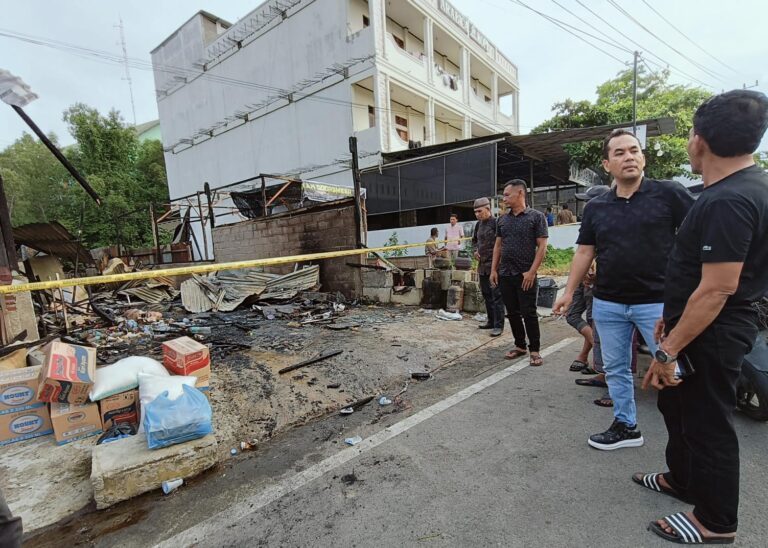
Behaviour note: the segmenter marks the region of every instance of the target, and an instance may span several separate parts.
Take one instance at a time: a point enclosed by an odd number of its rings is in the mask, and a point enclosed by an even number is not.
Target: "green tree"
[[[759,151],[754,154],[754,158],[757,165],[763,169],[768,171],[768,151]]]
[[[126,125],[115,109],[104,116],[95,109],[78,103],[65,111],[63,117],[76,143],[66,148],[64,153],[102,198],[103,207],[98,207],[55,159],[42,143],[27,135],[0,153],[0,169],[7,184],[7,194],[12,206],[12,220],[16,225],[31,222],[57,220],[75,234],[82,230],[82,241],[88,248],[118,244],[131,247],[146,246],[152,243],[149,207],[152,203],[159,212],[169,200],[162,145],[157,141],[139,142],[134,129]]]
[[[68,174],[43,143],[25,132],[21,137],[0,153],[0,173],[3,177],[12,223],[16,226],[38,221],[45,222],[59,218],[63,209],[62,196],[67,183]],[[57,138],[52,134],[48,137],[56,144]]]
[[[406,245],[409,243],[406,241],[400,244],[398,235],[396,230],[391,235],[385,243],[383,247],[395,246],[400,245]],[[382,253],[382,256],[389,258],[407,256],[407,249],[396,249],[394,250],[386,251]]]
[[[688,173],[682,166],[688,162],[686,147],[694,111],[711,94],[700,88],[669,84],[669,72],[648,73],[641,68],[638,72],[637,119],[672,117],[675,121],[676,131],[672,134],[648,139],[646,151],[646,175],[656,178],[668,178]],[[624,70],[612,79],[598,86],[596,102],[567,100],[553,105],[554,116],[534,129],[534,133],[573,128],[625,123],[631,126],[632,114],[632,85],[633,75],[631,70]],[[565,145],[567,150],[580,167],[592,169],[603,175],[601,141]]]

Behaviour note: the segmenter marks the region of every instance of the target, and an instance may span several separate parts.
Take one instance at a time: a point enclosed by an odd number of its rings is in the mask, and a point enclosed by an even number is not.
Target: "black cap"
[[[576,193],[574,197],[578,200],[587,202],[593,199],[603,195],[611,190],[609,186],[605,185],[597,185],[590,187],[583,193]]]

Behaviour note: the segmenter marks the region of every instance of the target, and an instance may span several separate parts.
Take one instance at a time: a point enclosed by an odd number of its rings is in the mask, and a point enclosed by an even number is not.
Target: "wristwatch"
[[[668,364],[673,362],[677,360],[677,355],[668,354],[667,352],[660,348],[655,351],[655,359],[660,363],[664,364]]]

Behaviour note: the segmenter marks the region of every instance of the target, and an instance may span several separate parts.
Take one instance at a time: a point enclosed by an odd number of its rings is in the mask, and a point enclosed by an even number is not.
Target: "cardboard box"
[[[94,403],[80,404],[60,403],[54,402],[51,406],[50,416],[56,441],[60,445],[84,438],[102,433],[102,425],[98,405]]]
[[[37,399],[38,385],[41,366],[4,371],[0,371],[0,415],[23,410],[43,407],[45,404]]]
[[[32,409],[23,409],[0,415],[0,446],[6,445],[16,442],[51,434],[53,433],[52,425],[47,406],[43,405]]]
[[[189,337],[182,337],[163,343],[163,364],[169,372],[173,374],[186,376],[191,375],[197,370],[206,368],[210,366],[210,357],[208,347],[200,343]]]
[[[126,422],[138,425],[140,415],[139,410],[140,402],[138,390],[131,390],[116,394],[103,399],[98,402],[103,430],[107,430],[112,426],[114,422]]]
[[[198,378],[197,379],[195,386],[198,389],[202,391],[208,391],[210,388],[210,384],[211,370],[210,365],[192,372],[188,375]]]
[[[69,344],[58,341],[53,341],[45,348],[45,360],[40,372],[38,392],[38,399],[42,401],[77,404],[85,403],[88,399],[88,394],[94,382],[96,365],[96,348]]]

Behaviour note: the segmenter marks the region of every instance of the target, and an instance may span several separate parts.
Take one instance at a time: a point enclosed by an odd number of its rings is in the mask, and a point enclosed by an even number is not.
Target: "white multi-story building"
[[[352,179],[344,160],[349,159],[349,136],[357,135],[362,167],[379,161],[379,153],[398,151],[420,143],[425,146],[501,132],[519,133],[517,68],[469,20],[445,0],[268,0],[233,25],[205,12],[198,12],[152,52],[152,56],[171,200],[201,190],[206,181],[214,188],[263,173],[295,174],[336,184],[352,185]]]

